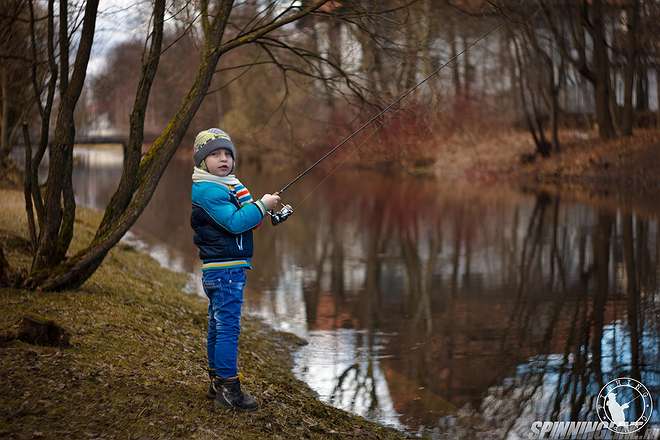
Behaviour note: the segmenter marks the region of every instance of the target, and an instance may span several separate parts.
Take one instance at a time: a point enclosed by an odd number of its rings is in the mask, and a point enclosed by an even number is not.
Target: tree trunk
[[[332,98],[332,91],[329,83],[323,80],[324,95],[326,103],[333,119],[336,115],[334,113],[334,102]],[[331,43],[330,44],[328,57],[336,63],[340,61],[341,55],[339,48],[336,46],[336,42]],[[318,33],[317,23],[313,23],[313,46],[316,53],[321,53],[319,42],[321,39]],[[333,37],[332,33],[337,31],[336,25],[332,22],[327,24],[327,30],[326,35],[329,42]],[[322,63],[319,59],[318,66],[318,71],[323,72]]]
[[[636,94],[637,100],[636,111],[648,111],[649,107],[648,92],[649,89],[648,84],[648,79],[646,67],[641,66],[638,72],[637,79],[637,90]]]
[[[60,6],[60,97],[61,101],[54,134],[53,144],[49,150],[49,167],[45,202],[44,223],[40,231],[38,246],[30,273],[40,273],[56,266],[63,261],[72,238],[75,215],[75,203],[72,180],[73,148],[75,137],[74,111],[83,87],[94,35],[98,5],[99,0],[88,0],[86,4],[80,41],[74,64],[74,70],[70,80],[68,76],[68,51],[69,47],[67,22],[64,18],[68,13],[66,5]]]
[[[11,98],[9,93],[8,80],[8,73],[7,68],[4,66],[0,68],[0,82],[2,101],[2,116],[0,128],[0,165],[3,164],[9,155],[10,150],[9,145],[9,140],[11,131],[10,124],[10,106]]]
[[[552,93],[552,105],[551,112],[552,122],[551,120],[552,128],[552,142],[553,150],[556,154],[560,152],[560,144],[558,132],[559,120],[559,103],[558,99],[559,91],[559,86],[553,86]]]
[[[337,19],[331,19],[328,23],[328,30],[329,54],[328,52],[329,57],[337,66],[341,68],[342,64],[342,26],[341,22]]]
[[[450,48],[450,59],[452,59],[456,56],[457,52],[457,41],[455,19],[451,18],[448,25]],[[452,78],[454,89],[454,95],[458,96],[462,94],[461,86],[460,69],[459,63],[456,61],[451,64],[452,72]]]
[[[136,189],[138,173],[142,151],[142,145],[144,137],[144,122],[151,89],[157,71],[160,58],[163,35],[163,29],[165,5],[165,0],[157,0],[154,5],[153,20],[153,28],[150,48],[145,58],[146,62],[142,65],[142,71],[130,119],[129,137],[124,149],[124,156],[122,177],[115,193],[105,210],[104,216],[95,236],[99,237],[104,235],[119,216],[127,207]]]
[[[32,193],[32,179],[29,170],[31,169],[32,155],[32,149],[27,122],[22,124],[25,149],[24,197],[26,208],[26,213],[28,224],[28,229],[30,237],[30,242],[33,253],[37,246],[37,239],[32,199],[31,195]]]
[[[614,138],[616,134],[615,132],[610,109],[610,70],[605,31],[604,17],[602,0],[593,0],[592,7],[592,19],[593,29],[591,34],[593,41],[593,55],[595,82],[594,87],[595,93],[596,115],[599,128],[599,136],[604,139]]]
[[[467,38],[463,34],[462,39],[462,48],[464,52],[462,55],[463,59],[463,92],[465,97],[469,99],[471,91],[471,88],[473,77],[472,67],[470,61],[468,48],[469,44]]]
[[[657,108],[656,123],[656,127],[660,128],[660,67],[656,66],[655,68],[656,84],[656,102]]]
[[[226,22],[221,23],[222,29],[214,29],[214,38],[204,48],[199,70],[195,81],[183,103],[164,131],[154,142],[148,154],[142,159],[137,175],[137,188],[125,210],[115,217],[112,224],[103,225],[103,231],[98,231],[91,245],[66,261],[59,260],[60,265],[50,270],[33,270],[25,285],[29,287],[40,287],[45,290],[58,290],[79,287],[99,266],[109,251],[123,236],[138,218],[148,203],[165,168],[181,141],[193,117],[201,104],[209,86],[221,52],[215,49],[220,43]]]
[[[543,157],[548,157],[550,154],[550,145],[546,139],[543,118],[536,102],[537,98],[538,90],[530,85],[530,77],[535,77],[537,72],[531,72],[529,66],[533,64],[528,57],[524,59],[522,53],[522,45],[514,38],[515,59],[520,73],[518,77],[518,83],[520,94],[521,106],[527,123],[528,129],[533,138],[537,153]],[[542,80],[544,89],[546,82]],[[529,98],[529,105],[527,99],[527,98]]]
[[[410,17],[416,25],[410,26],[409,27],[406,34],[405,60],[404,77],[404,89],[409,89],[414,86],[418,69],[419,53],[423,44],[420,35],[421,31],[419,28],[422,24],[419,16],[415,8],[413,6],[410,11]]]
[[[362,52],[360,70],[366,74],[367,82],[367,89],[372,92],[375,96],[380,96],[380,83],[376,76],[380,67],[380,63],[377,57],[376,49],[371,35],[363,30],[359,29],[354,32],[354,36],[360,44],[361,52]],[[311,43],[316,52],[318,52],[318,38],[313,38]]]
[[[48,87],[45,104],[41,109],[40,113],[41,121],[39,145],[37,151],[32,159],[30,174],[31,182],[32,197],[37,215],[40,230],[43,228],[45,213],[44,203],[38,180],[39,167],[47,148],[49,140],[49,131],[52,108],[57,84],[58,72],[55,60],[54,33],[54,0],[49,0],[47,8],[48,13],[47,17],[47,48],[48,68],[50,76],[48,82]],[[36,100],[40,102],[41,98],[41,90],[37,86],[36,76],[33,80],[33,86]],[[34,51],[36,54],[36,47]]]
[[[633,0],[631,5],[626,10],[626,14],[629,20],[627,28],[627,43],[626,64],[624,68],[624,104],[622,126],[622,134],[626,136],[632,135],[633,131],[633,87],[636,69],[637,47],[637,39],[639,15],[639,8],[640,10],[639,0]]]

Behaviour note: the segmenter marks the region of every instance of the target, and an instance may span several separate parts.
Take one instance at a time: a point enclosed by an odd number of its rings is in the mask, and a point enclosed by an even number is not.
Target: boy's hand
[[[266,194],[262,196],[261,201],[266,207],[269,211],[275,208],[280,201],[280,196],[276,194]]]

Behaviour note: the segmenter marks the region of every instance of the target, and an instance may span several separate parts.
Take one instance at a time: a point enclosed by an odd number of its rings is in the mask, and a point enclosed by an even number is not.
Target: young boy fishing
[[[231,139],[223,130],[212,128],[198,133],[194,142],[194,171],[192,177],[192,207],[191,224],[194,231],[194,242],[199,249],[199,255],[202,262],[202,278],[204,290],[209,299],[207,348],[209,376],[211,380],[207,396],[215,400],[216,405],[242,410],[256,410],[258,405],[254,397],[242,391],[238,375],[237,360],[240,329],[241,308],[246,280],[246,270],[251,268],[251,258],[253,254],[253,244],[252,229],[259,225],[267,211],[273,209],[280,200],[278,195],[265,194],[261,199],[255,201],[248,190],[233,173],[236,165],[237,151]]]

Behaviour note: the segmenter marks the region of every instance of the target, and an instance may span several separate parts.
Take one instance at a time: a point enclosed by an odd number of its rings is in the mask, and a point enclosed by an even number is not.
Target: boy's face
[[[213,174],[219,176],[227,176],[233,168],[234,160],[230,152],[225,149],[219,149],[210,153],[204,160],[208,171]]]

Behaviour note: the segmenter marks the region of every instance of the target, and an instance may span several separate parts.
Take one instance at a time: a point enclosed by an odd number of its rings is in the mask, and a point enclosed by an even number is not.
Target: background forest
[[[188,135],[208,126],[222,126],[237,138],[248,156],[278,153],[302,154],[320,151],[350,131],[349,127],[367,118],[486,33],[494,31],[444,69],[391,116],[380,134],[380,142],[370,142],[369,156],[386,160],[403,156],[432,159],[435,148],[451,136],[478,128],[482,134],[494,129],[525,128],[532,133],[538,153],[545,155],[560,148],[557,130],[562,127],[596,130],[603,139],[632,133],[634,125],[649,126],[656,124],[658,107],[658,30],[660,3],[655,1],[469,1],[419,0],[355,1],[329,1],[318,11],[279,29],[265,38],[223,56],[202,105],[188,129]],[[151,10],[144,4],[120,11],[107,10],[108,21],[128,19],[144,24],[140,33],[104,50],[99,67],[88,79],[76,112],[78,136],[111,134],[125,137],[129,130],[130,104],[138,86]],[[2,152],[6,155],[12,143],[20,139],[18,125],[31,112],[36,113],[29,69],[37,68],[37,83],[45,80],[40,64],[34,65],[30,48],[29,3],[33,10],[37,60],[43,58],[44,20],[38,17],[46,8],[45,2],[14,0],[3,3],[2,92]],[[146,111],[144,129],[146,141],[154,140],[167,124],[194,78],[201,38],[193,2],[168,2],[163,37],[163,51]],[[289,3],[251,0],[235,4],[228,30],[239,30],[276,17]],[[72,34],[82,17],[79,13],[69,26]]]
[[[526,163],[561,152],[563,138],[613,138],[632,135],[636,127],[656,127],[658,122],[658,70],[660,1],[443,1],[417,0],[357,1],[207,1],[157,0],[129,5],[119,2],[105,10],[98,0],[68,2],[11,0],[2,4],[0,162],[7,167],[14,144],[24,144],[26,209],[33,257],[28,275],[11,271],[0,257],[0,281],[54,290],[82,284],[143,212],[172,156],[189,157],[193,134],[204,127],[221,126],[240,144],[241,160],[292,165],[317,157],[389,103],[427,77],[428,81],[354,138],[352,164],[405,171],[434,167],[448,170],[438,159],[456,163],[475,154],[474,145],[487,142],[496,154],[480,159],[482,165],[511,150],[516,132],[528,132],[532,152],[518,155]],[[73,233],[76,205],[72,177],[74,145],[84,143],[122,143],[124,150],[122,176],[91,244],[75,255],[67,256]],[[39,166],[47,155],[49,166],[45,185],[39,180]],[[94,45],[106,33],[114,37],[94,52]],[[448,156],[447,144],[458,156]]]

